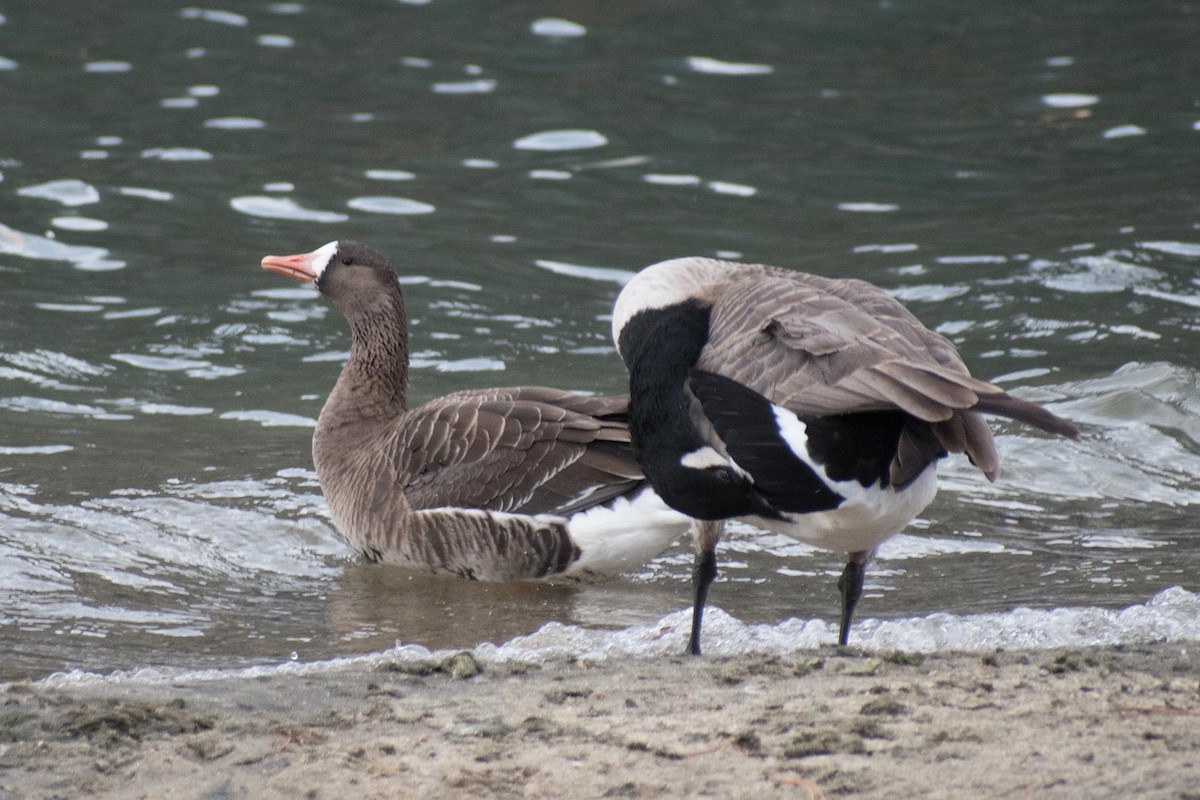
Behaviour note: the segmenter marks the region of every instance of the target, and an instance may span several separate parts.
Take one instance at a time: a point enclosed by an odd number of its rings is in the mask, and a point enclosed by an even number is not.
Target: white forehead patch
[[[313,251],[311,265],[314,275],[314,281],[319,279],[338,251],[339,242],[335,240]]]

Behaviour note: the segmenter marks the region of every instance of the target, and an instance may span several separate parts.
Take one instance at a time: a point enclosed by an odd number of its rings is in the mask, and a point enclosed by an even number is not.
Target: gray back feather
[[[885,291],[863,281],[833,279],[761,265],[728,265],[724,287],[712,307],[709,340],[698,367],[738,380],[799,415],[818,416],[898,408],[915,417],[902,435],[901,447],[890,472],[894,484],[903,485],[914,478],[941,450],[964,453],[991,480],[998,474],[999,458],[989,426],[978,411],[1006,415],[1063,435],[1075,435],[1074,427],[1038,406],[1010,397],[1000,388],[971,376],[952,343],[927,327]]]

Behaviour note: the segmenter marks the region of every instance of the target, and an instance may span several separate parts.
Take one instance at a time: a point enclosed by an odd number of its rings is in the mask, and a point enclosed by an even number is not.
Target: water
[[[714,16],[703,3],[572,5],[559,20],[527,1],[470,8],[451,2],[259,3],[197,8],[75,0],[46,15],[31,7],[0,8],[0,426],[0,680],[63,671],[235,667],[358,655],[405,642],[435,648],[500,644],[554,622],[543,636],[655,625],[688,602],[686,541],[639,573],[596,587],[488,586],[418,577],[356,562],[332,528],[308,460],[310,429],[348,346],[340,319],[310,291],[257,269],[262,254],[305,251],[337,237],[364,239],[389,254],[404,276],[414,336],[413,394],[418,401],[463,387],[540,382],[595,392],[622,392],[624,372],[607,339],[607,316],[622,279],[644,263],[684,254],[730,256],[879,282],[957,343],[975,372],[1082,424],[1084,439],[1066,444],[999,422],[1004,476],[991,485],[961,460],[945,463],[940,496],[909,532],[886,545],[868,575],[862,635],[883,623],[982,632],[1002,620],[1037,627],[1047,618],[1012,609],[1187,609],[1200,587],[1200,214],[1196,195],[1200,116],[1194,44],[1200,24],[1186,6],[1091,2],[1054,15],[944,3],[757,3]],[[713,603],[746,624],[833,619],[840,557],[741,527],[722,546]]]

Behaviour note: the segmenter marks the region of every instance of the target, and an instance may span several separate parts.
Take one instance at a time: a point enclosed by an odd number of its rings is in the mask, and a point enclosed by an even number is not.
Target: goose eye
[[[353,259],[349,257],[343,257],[340,262],[344,265],[350,265],[353,263]]]

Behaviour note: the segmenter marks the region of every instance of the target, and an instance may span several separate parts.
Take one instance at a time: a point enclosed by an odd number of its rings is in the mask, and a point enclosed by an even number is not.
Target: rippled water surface
[[[613,629],[655,621],[688,603],[688,542],[633,575],[596,587],[490,586],[431,579],[358,563],[333,530],[308,460],[310,429],[349,345],[340,320],[312,291],[259,270],[262,254],[300,252],[340,237],[364,239],[389,254],[403,276],[413,332],[412,394],[420,401],[465,386],[542,383],[595,392],[622,392],[624,372],[607,339],[607,313],[622,281],[643,264],[684,253],[733,257],[876,281],[958,345],[975,372],[1080,423],[1085,435],[1071,444],[998,422],[1004,474],[991,485],[962,460],[945,462],[940,496],[910,530],[885,545],[869,574],[863,619],[1140,604],[1171,586],[1200,591],[1200,174],[1200,91],[1195,69],[1200,18],[1187,3],[1069,3],[1051,14],[948,2],[759,2],[713,11],[699,0],[667,3],[255,2],[216,7],[70,0],[48,14],[35,4],[0,5],[0,638],[0,679],[66,670],[233,666],[369,652],[403,641],[444,648],[504,641],[553,621]],[[841,557],[740,527],[721,545],[722,576],[711,601],[746,623],[834,617]]]

